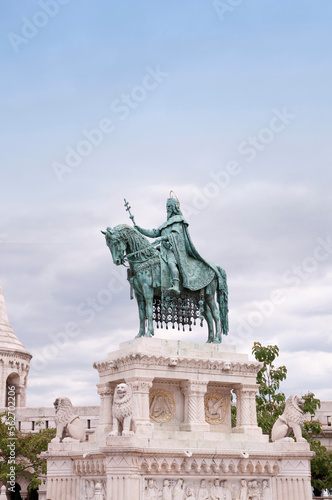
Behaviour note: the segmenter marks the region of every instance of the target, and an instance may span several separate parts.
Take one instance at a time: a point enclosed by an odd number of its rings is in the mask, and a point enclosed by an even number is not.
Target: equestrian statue
[[[221,343],[223,334],[228,335],[228,293],[226,273],[221,267],[202,258],[194,247],[189,234],[188,224],[181,213],[179,200],[171,194],[166,203],[167,219],[158,229],[143,229],[136,224],[129,205],[125,199],[125,206],[135,227],[124,224],[117,225],[113,229],[109,227],[103,232],[115,265],[128,265],[128,279],[134,292],[138,304],[140,324],[138,337],[150,337],[154,335],[153,320],[159,328],[171,324],[190,328],[199,320],[202,326],[204,318],[208,322],[208,343]],[[146,237],[156,239],[151,245]]]

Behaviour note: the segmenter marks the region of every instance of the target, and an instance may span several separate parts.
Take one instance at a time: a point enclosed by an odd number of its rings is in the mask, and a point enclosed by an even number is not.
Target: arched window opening
[[[38,500],[38,490],[37,490],[34,489],[29,492],[28,500]]]
[[[20,494],[21,487],[20,486],[18,483],[15,483],[15,492],[11,492],[10,500],[22,500],[22,498]]]
[[[20,495],[21,487],[18,483],[15,483],[15,491],[10,493],[10,500],[22,500],[21,493]],[[37,489],[32,489],[34,490],[29,491],[27,499],[30,500],[38,500],[39,497]]]
[[[17,388],[19,387],[20,383],[20,378],[18,374],[16,373],[12,373],[7,377],[6,384],[6,407],[11,406],[15,406],[16,408],[18,401],[17,402],[18,394]],[[14,390],[11,389],[14,387]]]

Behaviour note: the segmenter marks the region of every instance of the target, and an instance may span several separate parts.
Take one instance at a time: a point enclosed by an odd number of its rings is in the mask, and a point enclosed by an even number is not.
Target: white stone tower
[[[4,408],[8,406],[8,386],[15,386],[16,399],[15,404],[16,407],[26,407],[26,398],[27,380],[32,356],[18,339],[9,323],[6,307],[2,289],[0,282],[0,408]]]

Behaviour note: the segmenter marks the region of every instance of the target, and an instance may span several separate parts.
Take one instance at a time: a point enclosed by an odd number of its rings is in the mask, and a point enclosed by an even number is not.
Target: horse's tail
[[[222,334],[227,335],[229,330],[228,315],[228,295],[227,276],[225,270],[219,266],[216,266],[219,274],[218,278],[217,297],[219,307],[219,311],[221,326],[221,330]]]

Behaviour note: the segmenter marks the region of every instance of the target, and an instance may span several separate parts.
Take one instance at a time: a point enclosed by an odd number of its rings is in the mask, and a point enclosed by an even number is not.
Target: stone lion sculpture
[[[304,404],[304,400],[302,398],[295,395],[291,395],[286,401],[284,413],[280,416],[279,416],[272,429],[272,433],[271,437],[273,442],[281,440],[286,441],[293,441],[293,438],[288,437],[292,430],[297,442],[306,441],[302,436],[302,432],[301,428],[305,420],[304,415],[302,408]]]
[[[85,441],[85,429],[84,425],[77,415],[74,412],[72,404],[69,398],[65,397],[59,397],[54,401],[55,413],[56,433],[56,437],[52,441],[52,442]]]
[[[118,435],[127,436],[134,435],[135,429],[135,423],[133,418],[132,405],[132,392],[130,386],[125,383],[119,383],[115,389],[112,409],[113,423],[113,431],[108,435],[113,436],[120,436]]]

